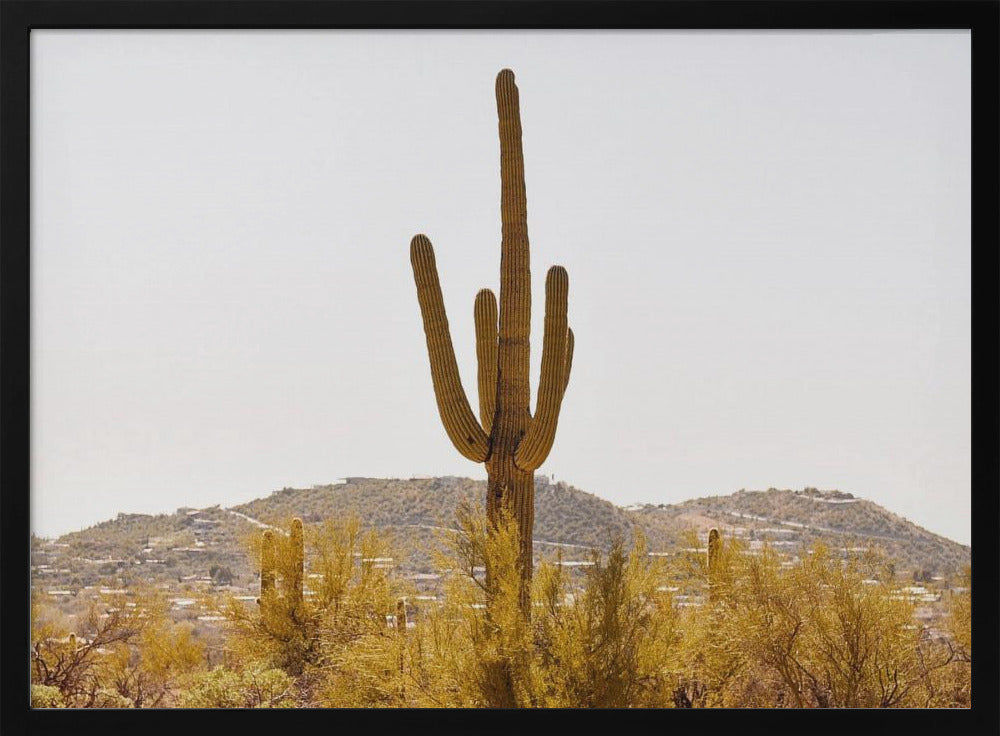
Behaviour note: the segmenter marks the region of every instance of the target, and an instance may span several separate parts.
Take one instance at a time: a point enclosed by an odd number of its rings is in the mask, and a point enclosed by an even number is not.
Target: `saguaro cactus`
[[[263,606],[277,594],[276,586],[280,556],[281,560],[283,594],[292,607],[302,603],[304,587],[304,541],[303,524],[300,518],[294,518],[291,522],[287,548],[282,542],[281,553],[272,529],[267,529],[262,533],[261,554],[260,594],[257,603]]]
[[[258,601],[259,605],[264,605],[265,598],[274,593],[276,576],[275,565],[275,545],[274,534],[271,529],[266,529],[262,534],[261,555],[260,594]]]
[[[709,531],[708,540],[708,567],[709,599],[713,603],[717,596],[717,592],[721,550],[721,535],[717,529],[713,528]]]
[[[541,375],[534,416],[530,410],[530,307],[531,297],[525,187],[518,91],[513,72],[504,68],[496,78],[501,167],[501,215],[502,225],[499,316],[496,296],[489,288],[478,291],[474,306],[478,366],[479,422],[474,416],[459,377],[431,243],[425,235],[416,235],[411,242],[410,254],[426,338],[438,410],[448,436],[461,454],[472,461],[485,463],[488,476],[487,517],[495,524],[501,508],[506,508],[519,526],[522,602],[525,606],[532,569],[532,539],[534,515],[534,472],[546,458],[553,443],[564,392],[569,379],[575,338],[567,323],[568,274],[562,266],[551,266],[546,277],[546,300]]]
[[[303,597],[304,569],[304,543],[303,524],[301,518],[294,518],[291,523],[290,537],[292,560],[291,576],[289,582],[289,590],[288,595],[292,597],[292,602],[296,605],[301,604]]]
[[[405,599],[399,598],[396,603],[396,615],[395,622],[396,628],[399,633],[405,634],[407,627],[407,619],[405,603]]]

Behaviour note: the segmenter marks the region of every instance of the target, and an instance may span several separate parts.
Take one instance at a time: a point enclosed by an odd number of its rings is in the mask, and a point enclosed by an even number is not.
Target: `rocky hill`
[[[856,550],[872,545],[880,547],[895,561],[897,572],[925,580],[937,575],[950,576],[972,561],[970,548],[926,530],[872,502],[847,493],[809,488],[800,491],[772,489],[764,491],[739,491],[731,495],[700,498],[673,505],[646,505],[629,508],[632,516],[658,545],[676,545],[683,539],[684,530],[692,528],[703,531],[715,525],[725,535],[741,537],[753,548],[767,542],[792,556],[817,541],[835,549]]]
[[[427,549],[440,541],[441,530],[454,526],[454,511],[463,498],[482,505],[486,490],[486,482],[454,477],[398,479],[348,478],[345,482],[306,489],[286,488],[251,502],[230,508],[179,509],[173,514],[154,515],[127,514],[55,540],[32,540],[32,582],[49,590],[135,579],[168,585],[196,582],[253,589],[255,574],[248,553],[248,539],[266,525],[286,524],[291,517],[300,516],[307,524],[356,514],[366,526],[377,527],[391,535],[399,554],[398,565],[407,572],[428,572],[432,564]],[[929,532],[871,502],[838,491],[794,490],[741,491],[727,496],[704,497],[672,505],[646,505],[623,508],[564,483],[552,483],[543,476],[536,479],[536,553],[543,554],[562,548],[565,559],[583,559],[592,547],[606,547],[614,536],[630,536],[637,527],[646,534],[652,551],[669,552],[682,548],[691,529],[703,535],[715,525],[727,536],[743,538],[752,549],[767,542],[793,558],[816,540],[843,551],[878,544],[896,561],[897,574],[924,580],[937,576],[950,578],[971,561],[971,549]]]

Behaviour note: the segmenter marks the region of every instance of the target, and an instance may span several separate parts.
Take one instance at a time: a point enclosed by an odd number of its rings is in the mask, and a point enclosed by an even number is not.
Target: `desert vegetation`
[[[767,546],[751,550],[745,540],[693,534],[672,554],[650,554],[642,532],[569,562],[560,551],[539,555],[532,578],[528,611],[522,604],[523,581],[517,523],[505,510],[491,521],[478,504],[465,503],[456,512],[453,531],[442,531],[433,554],[437,576],[433,590],[419,590],[412,579],[398,574],[398,553],[389,537],[350,518],[309,525],[295,519],[246,536],[246,555],[258,573],[258,597],[251,599],[216,590],[200,600],[220,626],[217,640],[198,633],[193,621],[173,620],[161,592],[143,587],[108,590],[81,615],[69,620],[37,595],[32,610],[32,701],[35,707],[613,707],[691,708],[706,707],[968,707],[970,703],[971,632],[969,571],[945,603],[946,615],[939,630],[922,624],[889,561],[876,547],[844,555],[818,544],[795,562]]]

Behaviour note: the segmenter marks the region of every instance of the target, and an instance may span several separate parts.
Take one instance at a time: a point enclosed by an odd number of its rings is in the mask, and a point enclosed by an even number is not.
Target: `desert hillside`
[[[46,587],[76,587],[96,584],[111,576],[170,582],[195,578],[236,581],[249,585],[255,575],[248,553],[248,539],[266,525],[279,525],[298,515],[308,524],[355,514],[367,525],[390,533],[397,547],[399,568],[407,572],[428,572],[432,564],[428,550],[444,530],[453,527],[455,508],[464,500],[480,505],[487,489],[484,481],[453,477],[400,479],[350,478],[343,482],[304,489],[285,488],[251,502],[232,507],[181,508],[169,515],[126,514],[55,540],[33,540],[33,581]],[[586,491],[541,476],[536,479],[535,552],[542,554],[561,548],[566,559],[585,558],[590,547],[606,548],[614,536],[629,536],[636,527],[645,532],[653,552],[669,552],[682,547],[691,529],[703,535],[712,526],[755,547],[767,542],[791,557],[818,540],[839,551],[873,545],[881,546],[896,563],[897,574],[925,581],[935,577],[952,578],[971,560],[970,548],[934,534],[869,501],[839,491],[794,490],[739,491],[730,495],[699,498],[676,504],[647,505],[621,508]]]

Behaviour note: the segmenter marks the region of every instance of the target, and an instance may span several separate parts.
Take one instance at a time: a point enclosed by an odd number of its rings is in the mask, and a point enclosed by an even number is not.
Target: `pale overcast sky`
[[[433,240],[459,365],[472,406],[476,405],[473,299],[479,288],[499,288],[499,162],[494,79],[501,67],[513,68],[520,88],[533,279],[533,389],[540,364],[545,270],[558,263],[570,272],[570,323],[577,337],[574,367],[552,453],[540,470],[617,503],[667,503],[739,490],[813,486],[852,492],[962,543],[970,541],[970,35],[966,32],[807,33],[709,32],[32,32],[32,528],[53,536],[127,512],[171,512],[179,506],[233,505],[281,488],[331,482],[342,476],[486,475],[451,447],[437,413],[408,252],[410,238],[421,231]]]

